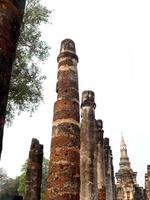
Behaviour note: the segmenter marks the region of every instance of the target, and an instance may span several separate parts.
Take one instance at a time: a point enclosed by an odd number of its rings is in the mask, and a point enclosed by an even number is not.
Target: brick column
[[[109,200],[115,200],[115,183],[114,178],[113,161],[112,152],[111,148],[109,144],[109,140],[108,138],[104,138],[104,154],[105,170],[105,181],[106,195],[106,199]]]
[[[25,4],[25,0],[18,0],[14,1],[6,0],[0,0],[0,156],[1,158],[2,145],[3,135],[3,131],[5,122],[6,108],[8,99],[8,95],[10,82],[12,67],[13,62],[15,58],[15,54],[21,23],[22,18]]]
[[[25,186],[25,195],[23,199],[26,200],[40,200],[41,182],[42,174],[42,170],[43,152],[43,145],[39,144],[39,141],[33,137],[30,149],[28,162],[27,165],[26,179]]]
[[[80,151],[80,180],[81,185],[80,188],[80,200],[97,200],[98,196],[97,195],[97,184],[96,163],[96,127],[95,112],[95,108],[96,106],[94,100],[94,93],[91,91],[84,91],[82,94],[82,102],[81,107],[82,111],[82,117],[80,133],[80,146],[81,144]]]
[[[146,196],[146,200],[150,200],[150,165],[147,165],[147,173],[145,175],[145,190]]]
[[[78,58],[76,54],[75,45],[73,41],[69,39],[65,39],[67,40],[62,41],[61,46],[60,53],[57,60],[58,62],[58,67],[57,86],[56,90],[57,94],[57,100],[54,106],[54,113],[52,133],[51,152],[49,166],[48,180],[45,200],[78,200],[79,198],[80,183],[79,168],[79,150],[80,138],[79,115],[79,104],[78,81],[78,77],[77,68]]]
[[[103,132],[104,134],[103,127],[103,121],[101,120],[96,120],[97,132],[96,131],[97,135],[96,137],[97,143],[97,178],[98,194],[98,200],[104,200],[106,199],[105,194],[106,196],[105,191],[105,180],[104,175],[105,173],[104,166],[105,168],[104,163],[104,153],[103,136]]]

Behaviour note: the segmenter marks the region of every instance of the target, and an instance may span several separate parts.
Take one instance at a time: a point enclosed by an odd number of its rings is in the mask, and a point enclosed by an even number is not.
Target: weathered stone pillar
[[[96,120],[97,132],[96,131],[97,135],[96,137],[97,143],[97,179],[98,195],[98,200],[104,200],[106,199],[105,195],[106,197],[105,190],[105,173],[104,166],[105,168],[104,161],[104,153],[103,136],[103,132],[104,134],[103,127],[103,121],[101,120]]]
[[[79,115],[79,104],[78,81],[78,77],[77,68],[78,58],[76,54],[75,45],[73,41],[69,39],[65,39],[67,40],[62,41],[61,46],[60,53],[58,57],[58,77],[57,88],[57,100],[54,106],[54,113],[52,133],[51,149],[51,153],[49,165],[49,169],[47,186],[46,195],[46,200],[79,200],[80,183],[79,168],[80,163],[79,154],[80,138]]]
[[[113,162],[113,158],[112,149],[110,153],[111,157],[110,155],[111,160],[110,158],[111,165],[111,169],[112,183],[112,196],[113,198],[111,199],[116,200],[116,189],[115,180],[114,167]]]
[[[145,175],[145,190],[146,196],[146,200],[150,200],[150,165],[147,165],[147,173]]]
[[[95,112],[95,108],[96,106],[94,100],[94,93],[91,91],[84,91],[82,94],[82,102],[81,107],[82,111],[82,118],[80,132],[80,184],[81,182],[80,189],[80,200],[96,200],[98,199],[97,188],[97,183],[96,162],[96,127]]]
[[[104,152],[105,168],[105,179],[106,195],[106,199],[109,200],[115,200],[115,186],[114,175],[113,164],[112,157],[112,153],[111,149],[109,145],[109,140],[108,138],[104,138]]]
[[[0,0],[0,156],[1,158],[2,145],[4,126],[5,122],[6,108],[8,99],[8,95],[10,82],[12,67],[13,62],[15,58],[15,54],[17,42],[19,36],[19,32],[23,15],[23,13],[25,5],[25,0]]]
[[[25,195],[23,199],[26,200],[40,200],[41,182],[42,174],[42,170],[43,152],[43,145],[39,144],[39,141],[33,137],[30,149],[28,162],[27,165],[26,179],[25,186]]]

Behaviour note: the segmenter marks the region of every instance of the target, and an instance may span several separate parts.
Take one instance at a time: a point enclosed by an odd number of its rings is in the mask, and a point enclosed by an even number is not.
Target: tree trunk
[[[12,0],[14,1],[6,0],[0,0],[0,156],[1,158],[2,146],[3,136],[5,120],[6,113],[6,109],[8,98],[9,88],[11,75],[12,67],[13,62],[15,58],[15,54],[19,33],[20,28],[23,15],[23,13],[25,6],[25,1],[27,0]]]

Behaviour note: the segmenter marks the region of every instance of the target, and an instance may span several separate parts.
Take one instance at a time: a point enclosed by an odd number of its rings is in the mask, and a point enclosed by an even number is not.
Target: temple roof
[[[121,138],[120,151],[120,161],[119,166],[120,164],[120,169],[130,169],[130,165],[129,158],[127,152],[127,146],[124,139],[123,134]]]

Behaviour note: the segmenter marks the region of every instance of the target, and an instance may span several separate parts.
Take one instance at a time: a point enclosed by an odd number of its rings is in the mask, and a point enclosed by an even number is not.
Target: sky
[[[51,47],[49,59],[44,63],[40,65],[43,73],[48,77],[44,84],[44,101],[32,117],[25,113],[16,118],[12,126],[8,128],[5,127],[3,152],[0,167],[4,167],[10,177],[14,177],[20,174],[21,166],[28,157],[29,150],[32,138],[35,137],[40,140],[40,143],[44,144],[44,156],[49,159],[53,111],[53,105],[56,100],[57,62],[57,57],[59,53],[61,41],[66,38],[72,39],[76,45],[76,51],[79,58],[78,69],[80,96],[83,90],[93,90],[95,93],[96,111],[96,119],[102,119],[104,124],[104,136],[109,137],[111,146],[113,153],[113,159],[115,172],[118,172],[119,164],[121,133],[122,131],[127,147],[132,169],[138,172],[137,181],[140,185],[144,185],[144,175],[146,172],[147,166],[150,162],[149,152],[150,146],[150,11],[150,0],[142,0],[83,0],[65,0],[61,1],[57,0],[50,0],[52,1],[42,0],[43,4],[53,11],[50,24],[42,26],[42,36]]]

